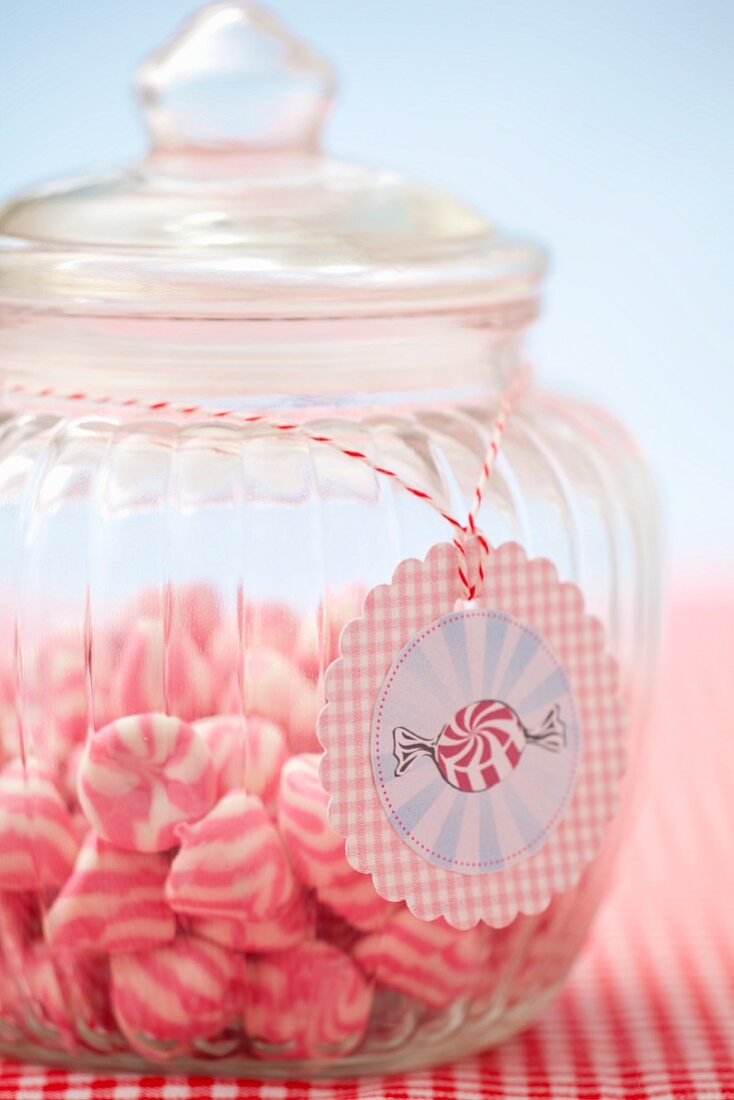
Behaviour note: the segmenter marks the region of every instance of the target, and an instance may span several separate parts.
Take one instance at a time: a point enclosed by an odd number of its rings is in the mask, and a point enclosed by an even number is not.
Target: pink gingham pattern
[[[731,689],[731,655],[734,650],[734,590],[680,598],[668,629],[658,703],[652,720],[651,761],[639,786],[644,788],[644,804],[620,860],[620,871],[585,953],[567,986],[534,1026],[488,1054],[432,1071],[341,1082],[218,1080],[208,1077],[115,1076],[0,1062],[0,1100],[433,1100],[734,1100],[734,863],[731,852],[734,818],[731,777],[734,772],[734,694]],[[693,730],[697,752],[690,750]]]
[[[535,914],[547,907],[553,894],[569,889],[577,881],[585,864],[599,854],[607,825],[616,811],[624,763],[624,711],[619,695],[616,664],[606,652],[602,625],[584,612],[582,595],[574,585],[560,582],[552,562],[544,559],[528,559],[520,544],[507,543],[489,552],[483,588],[472,606],[506,613],[537,631],[560,659],[577,702],[582,732],[583,750],[574,788],[563,817],[541,848],[511,867],[470,876],[430,863],[401,840],[380,803],[372,768],[370,736],[373,711],[383,680],[395,657],[419,631],[455,609],[461,594],[457,577],[455,547],[445,542],[432,548],[423,562],[412,558],[399,566],[391,584],[377,587],[367,597],[362,617],[346,626],[341,639],[341,658],[330,667],[326,681],[327,704],[319,720],[319,736],[325,750],[321,766],[322,782],[331,796],[329,813],[332,827],[347,840],[347,857],[357,870],[372,875],[378,893],[390,901],[405,901],[416,915],[427,921],[442,916],[458,928],[470,928],[480,919],[502,928],[519,913]]]

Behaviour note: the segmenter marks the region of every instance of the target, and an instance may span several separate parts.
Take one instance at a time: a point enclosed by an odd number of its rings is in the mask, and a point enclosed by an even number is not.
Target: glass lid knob
[[[336,80],[332,67],[307,45],[289,33],[272,12],[257,3],[243,1],[211,3],[196,14],[168,44],[148,58],[138,70],[137,85],[154,151],[178,154],[268,152],[283,150],[309,152],[318,148],[321,129],[335,92]]]

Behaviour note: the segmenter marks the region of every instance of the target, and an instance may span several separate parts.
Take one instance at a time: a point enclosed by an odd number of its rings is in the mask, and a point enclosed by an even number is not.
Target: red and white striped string
[[[463,522],[449,512],[428,492],[410,483],[394,470],[377,464],[364,451],[346,446],[333,436],[313,433],[303,423],[277,420],[265,413],[246,414],[230,409],[211,409],[205,406],[164,401],[150,401],[137,397],[96,396],[87,392],[61,392],[51,387],[30,387],[20,383],[0,380],[0,392],[40,399],[51,399],[64,403],[81,403],[127,410],[136,409],[149,414],[169,414],[186,418],[193,416],[243,425],[262,424],[282,433],[298,433],[312,442],[328,446],[349,458],[362,462],[375,473],[390,479],[416,498],[428,504],[451,526],[458,559],[458,571],[464,598],[471,602],[481,589],[485,575],[485,561],[490,552],[489,541],[477,525],[477,519],[510,414],[527,387],[532,371],[527,365],[510,380],[500,397],[498,411],[490,432],[488,447],[482,463],[467,519]],[[466,543],[471,536],[475,539],[480,551],[476,565],[476,578],[472,577]]]

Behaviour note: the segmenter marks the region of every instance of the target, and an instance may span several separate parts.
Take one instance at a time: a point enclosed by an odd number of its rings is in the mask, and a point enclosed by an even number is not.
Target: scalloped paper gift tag
[[[377,893],[391,901],[405,901],[415,915],[428,921],[441,916],[461,930],[482,921],[501,928],[519,913],[536,914],[547,908],[554,894],[569,890],[602,846],[606,828],[615,812],[625,763],[625,720],[615,661],[607,654],[602,623],[585,613],[583,598],[575,584],[561,583],[550,560],[528,558],[520,545],[507,542],[489,553],[480,596],[462,604],[455,545],[435,545],[424,559],[401,562],[391,582],[368,593],[362,616],[348,624],[341,635],[340,658],[327,670],[326,704],[318,723],[324,751],[321,776],[330,797],[329,822],[346,840],[347,858],[355,869],[372,876]]]

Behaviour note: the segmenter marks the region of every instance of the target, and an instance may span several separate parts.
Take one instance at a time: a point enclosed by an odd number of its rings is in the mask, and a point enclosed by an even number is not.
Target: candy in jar
[[[80,1070],[303,1078],[418,1069],[490,1047],[536,1016],[560,984],[600,901],[627,814],[626,779],[637,767],[656,619],[655,496],[636,449],[608,414],[554,393],[527,359],[525,333],[538,314],[546,254],[537,245],[497,228],[458,198],[390,172],[339,161],[324,152],[322,133],[337,86],[332,66],[259,4],[226,0],[203,8],[141,66],[136,82],[151,149],[132,166],[23,193],[0,208],[0,1052],[35,1062],[71,1061]],[[424,139],[434,125],[427,87]]]

